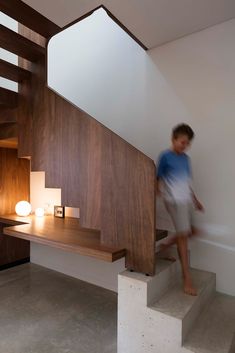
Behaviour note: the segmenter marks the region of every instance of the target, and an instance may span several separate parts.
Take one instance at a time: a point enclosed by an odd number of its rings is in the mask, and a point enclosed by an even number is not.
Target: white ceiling
[[[91,10],[102,4],[130,30],[146,47],[151,48],[155,47],[192,33],[225,21],[235,17],[235,0],[103,0],[103,2],[96,0],[25,0],[23,1],[60,26],[65,26]]]

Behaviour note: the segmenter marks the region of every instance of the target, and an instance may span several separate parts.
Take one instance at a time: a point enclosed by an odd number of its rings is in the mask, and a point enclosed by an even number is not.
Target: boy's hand
[[[204,207],[199,200],[195,199],[194,202],[195,202],[195,206],[198,211],[204,212],[205,211]]]

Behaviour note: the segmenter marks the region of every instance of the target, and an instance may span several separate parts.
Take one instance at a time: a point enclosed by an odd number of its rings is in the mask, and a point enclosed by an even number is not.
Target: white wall
[[[124,259],[121,259],[112,263],[108,263],[91,257],[85,256],[70,252],[65,251],[48,246],[46,246],[31,242],[30,253],[30,258],[31,262],[60,272],[65,274],[101,287],[117,292],[118,282],[118,274],[125,269]]]
[[[17,22],[1,12],[0,13],[0,23],[5,26],[16,32],[18,32],[18,24]],[[0,49],[0,58],[4,60],[12,63],[16,65],[18,65],[18,56],[7,51],[1,48]],[[18,84],[12,81],[0,77],[0,87],[3,87],[14,91],[18,91]]]
[[[151,51],[150,54],[153,61],[169,83],[191,116],[197,136],[192,149],[192,155],[195,184],[195,189],[205,205],[206,211],[205,215],[198,217],[198,221],[204,232],[204,237],[192,245],[192,266],[203,268],[217,273],[217,287],[220,291],[235,295],[235,284],[231,269],[235,267],[235,228],[234,207],[235,191],[234,187],[235,167],[233,161],[235,121],[234,117],[235,105],[235,19],[224,23],[187,37]]]
[[[213,270],[219,275],[219,290],[235,294],[235,284],[229,269],[234,266],[235,250],[235,217],[233,217],[235,164],[233,160],[233,147],[235,123],[234,117],[235,105],[235,19],[175,41],[146,53],[101,10],[93,16],[57,35],[49,43],[48,82],[50,86],[120,135],[154,159],[162,149],[168,147],[171,128],[176,124],[183,121],[191,124],[197,135],[192,148],[195,189],[206,208],[206,213],[198,219],[204,231],[204,236],[200,241],[208,240],[214,242],[222,255],[226,258],[225,245],[231,252],[230,260],[221,264],[220,272],[215,265],[212,246],[203,265],[199,260],[200,252],[198,247],[194,247],[194,266],[208,268],[214,262]],[[231,290],[230,282],[234,283]]]
[[[176,124],[180,120],[190,120],[190,116],[186,109],[147,53],[115,23],[108,17],[105,11],[101,9],[88,18],[53,37],[49,44],[48,63],[48,85],[117,133],[155,159],[160,147],[164,148],[168,142],[168,137],[172,124]]]

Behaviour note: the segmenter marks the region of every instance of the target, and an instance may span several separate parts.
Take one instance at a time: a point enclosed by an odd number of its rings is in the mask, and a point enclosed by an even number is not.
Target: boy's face
[[[176,153],[182,153],[187,150],[190,146],[190,141],[187,135],[178,135],[178,137],[176,138],[173,137],[172,139],[172,143],[173,149]]]

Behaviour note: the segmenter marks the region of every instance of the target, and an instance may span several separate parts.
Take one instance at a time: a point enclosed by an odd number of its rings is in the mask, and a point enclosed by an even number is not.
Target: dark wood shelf
[[[125,249],[110,248],[102,245],[100,239],[100,231],[83,228],[79,227],[79,219],[70,217],[62,218],[57,218],[53,216],[35,217],[37,216],[19,217],[15,215],[5,215],[0,217],[0,222],[9,225],[3,229],[4,234],[11,236],[54,247],[69,251],[78,253],[85,256],[89,256],[106,261],[111,262],[115,261],[125,256]]]

